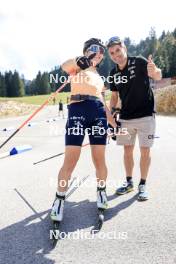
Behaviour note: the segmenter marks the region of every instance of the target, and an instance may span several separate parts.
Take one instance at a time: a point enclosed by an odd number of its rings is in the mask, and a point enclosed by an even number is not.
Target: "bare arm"
[[[117,125],[108,107],[105,100],[105,92],[106,88],[105,87],[102,93],[102,100],[105,106],[106,115],[108,123],[113,127],[116,128],[117,126]]]
[[[80,71],[80,69],[77,65],[75,60],[73,59],[71,59],[65,62],[61,65],[62,70],[66,72],[66,73],[70,75],[71,74],[73,75]]]
[[[113,127],[116,128],[117,126],[117,125],[114,118],[113,117],[108,107],[106,106],[108,105],[105,105],[105,109],[108,123]]]
[[[115,108],[116,108],[118,101],[118,93],[116,91],[112,91],[110,101],[110,110],[112,113],[112,109]]]

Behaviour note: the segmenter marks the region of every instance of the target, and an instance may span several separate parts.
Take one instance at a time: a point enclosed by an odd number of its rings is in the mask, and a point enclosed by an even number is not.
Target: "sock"
[[[61,192],[57,191],[56,194],[57,198],[60,198],[58,197],[65,199],[66,192]]]
[[[106,181],[105,180],[101,180],[101,181],[97,183],[97,190],[102,190],[106,189]]]
[[[97,187],[97,191],[106,191],[106,186],[102,187]]]
[[[132,180],[132,176],[127,176],[126,178],[127,182],[131,181]]]
[[[139,185],[145,185],[146,181],[145,179],[141,179]]]

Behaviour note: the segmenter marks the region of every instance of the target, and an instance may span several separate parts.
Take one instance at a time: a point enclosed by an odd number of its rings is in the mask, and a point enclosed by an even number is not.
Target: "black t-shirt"
[[[154,99],[153,92],[150,86],[150,81],[147,72],[147,60],[142,57],[128,57],[127,64],[123,70],[119,69],[118,65],[111,70],[110,74],[111,78],[110,89],[112,91],[117,91],[121,100],[122,106],[121,104],[120,119],[130,119],[139,118],[147,116],[151,116],[154,112]]]

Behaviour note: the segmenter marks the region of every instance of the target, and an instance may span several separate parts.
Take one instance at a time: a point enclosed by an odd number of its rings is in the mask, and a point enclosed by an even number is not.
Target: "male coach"
[[[121,128],[126,128],[129,134],[128,136],[117,136],[117,145],[124,145],[124,163],[126,174],[126,182],[115,192],[118,194],[124,194],[133,190],[133,181],[132,179],[134,163],[133,156],[133,152],[135,143],[136,135],[138,135],[141,156],[140,159],[140,169],[141,177],[138,188],[139,192],[137,199],[143,201],[148,199],[148,194],[146,190],[146,181],[151,160],[150,153],[150,149],[153,144],[155,133],[155,122],[154,99],[153,93],[150,84],[150,78],[154,80],[161,80],[161,70],[157,68],[152,59],[151,54],[147,60],[141,57],[128,56],[126,47],[123,41],[117,37],[112,37],[107,43],[108,52],[111,59],[116,64],[115,68],[111,70],[110,76],[112,76],[110,87],[111,93],[110,107],[112,111],[116,107],[119,97],[121,101],[121,107],[119,119],[121,123]]]

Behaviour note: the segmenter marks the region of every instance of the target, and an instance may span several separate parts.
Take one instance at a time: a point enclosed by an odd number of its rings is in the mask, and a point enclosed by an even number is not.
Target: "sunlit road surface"
[[[23,129],[0,150],[1,154],[15,146],[27,144],[32,145],[32,150],[21,154],[0,159],[0,264],[26,264],[30,263],[47,264],[55,263],[62,264],[86,264],[90,263],[97,264],[124,264],[156,264],[162,264],[176,263],[176,152],[176,117],[158,116],[155,145],[152,149],[152,163],[147,183],[150,199],[145,202],[137,202],[137,188],[140,176],[139,165],[139,151],[137,143],[134,154],[135,162],[134,177],[135,191],[119,197],[115,194],[116,187],[124,181],[123,148],[118,146],[112,141],[107,146],[106,154],[108,170],[108,178],[107,191],[109,202],[109,207],[105,215],[105,219],[102,229],[96,234],[90,233],[97,221],[95,172],[91,159],[89,146],[83,147],[80,159],[72,177],[82,178],[89,175],[86,181],[71,194],[65,205],[64,220],[61,226],[62,236],[54,248],[50,236],[51,225],[49,214],[55,194],[57,182],[57,175],[63,161],[63,155],[35,165],[33,163],[64,151],[64,136],[62,132],[65,125],[66,119],[60,118],[56,121],[46,123],[46,120],[57,116],[58,106],[49,106],[34,119],[35,125]],[[0,129],[11,126],[18,127],[26,117],[0,119]],[[0,131],[0,144],[14,131],[4,132]]]

